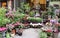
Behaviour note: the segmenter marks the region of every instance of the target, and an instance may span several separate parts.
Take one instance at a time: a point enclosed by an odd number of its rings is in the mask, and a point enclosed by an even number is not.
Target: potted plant
[[[33,10],[29,12],[29,16],[34,17],[35,15],[35,14],[34,10]]]
[[[19,10],[21,13],[25,13],[28,14],[30,10],[30,6],[29,3],[23,3],[25,2],[19,4],[21,5]]]
[[[6,9],[4,8],[0,8],[0,33],[1,31],[3,38],[5,35],[5,33],[7,29],[6,26],[7,23],[10,23],[10,19],[6,18],[5,13],[6,15]]]
[[[11,34],[7,32],[6,34],[6,38],[11,38],[10,35]]]
[[[0,27],[4,26],[8,23],[10,23],[10,19],[6,18],[5,13],[6,15],[6,9],[4,8],[0,8]]]
[[[46,33],[42,31],[41,33],[40,31],[40,38],[47,38],[48,37]]]
[[[29,17],[28,20],[33,23],[42,23],[42,20],[44,19],[41,18]]]
[[[23,25],[20,25],[18,29],[16,29],[16,33],[21,36],[23,31]]]

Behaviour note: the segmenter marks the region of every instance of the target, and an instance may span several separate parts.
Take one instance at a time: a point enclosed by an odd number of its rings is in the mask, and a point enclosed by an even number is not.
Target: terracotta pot
[[[16,30],[14,28],[11,32],[12,34],[16,34]]]

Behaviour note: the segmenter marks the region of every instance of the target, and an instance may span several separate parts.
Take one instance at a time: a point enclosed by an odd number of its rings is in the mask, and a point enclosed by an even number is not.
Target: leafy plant
[[[11,38],[9,33],[7,31],[6,36],[6,38]]]
[[[60,19],[58,21],[60,24]]]
[[[0,26],[6,26],[4,25],[10,22],[10,19],[6,18],[5,13],[6,15],[6,9],[4,8],[0,8]]]
[[[55,15],[54,10],[56,10],[52,7],[49,7],[47,13],[49,15],[54,16]]]
[[[24,3],[24,2],[20,4],[20,10],[19,8],[20,13],[24,13],[28,11],[29,13],[30,9],[29,3]]]
[[[34,11],[30,11],[29,14],[32,18],[35,14],[35,12]]]
[[[0,38],[2,38],[2,34],[0,32]]]
[[[41,23],[43,19],[41,18],[30,17],[27,19],[31,22]]]
[[[19,28],[23,28],[25,26],[21,25],[20,24]]]
[[[50,32],[46,32],[47,34],[47,36],[52,36],[52,33]]]
[[[47,38],[48,37],[46,33],[44,32],[40,32],[40,38]]]
[[[54,12],[48,12],[47,11],[48,15],[54,16],[55,15]]]
[[[0,8],[0,16],[5,16],[7,10],[4,8]]]
[[[13,19],[15,22],[20,21],[25,17],[25,14],[19,13],[21,14],[14,14],[14,19]]]

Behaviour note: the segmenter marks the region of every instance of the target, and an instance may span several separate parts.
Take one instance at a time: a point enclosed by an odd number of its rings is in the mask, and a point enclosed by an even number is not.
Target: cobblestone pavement
[[[30,29],[24,29],[23,34],[22,36],[15,35],[15,37],[13,38],[39,38],[39,33],[40,29],[28,28]]]

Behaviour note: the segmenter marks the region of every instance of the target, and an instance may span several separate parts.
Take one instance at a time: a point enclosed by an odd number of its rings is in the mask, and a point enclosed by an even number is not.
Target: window
[[[50,0],[53,1],[60,1],[60,0]]]

